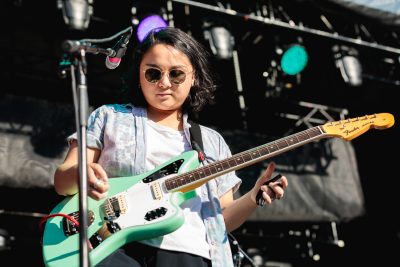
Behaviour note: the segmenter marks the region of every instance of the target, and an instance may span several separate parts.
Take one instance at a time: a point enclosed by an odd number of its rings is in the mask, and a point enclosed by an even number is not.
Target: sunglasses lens
[[[168,77],[171,83],[176,84],[180,84],[184,82],[186,78],[186,73],[182,70],[176,69],[172,69],[174,70],[169,71]],[[163,74],[159,69],[154,68],[150,68],[145,71],[145,78],[148,82],[152,83],[156,83],[162,78]]]
[[[154,68],[150,68],[145,71],[145,77],[148,82],[153,83],[157,83],[161,78],[162,74],[160,70]]]
[[[171,70],[169,73],[169,78],[172,83],[176,84],[180,84],[184,82],[186,78],[186,75],[184,71],[180,70]]]

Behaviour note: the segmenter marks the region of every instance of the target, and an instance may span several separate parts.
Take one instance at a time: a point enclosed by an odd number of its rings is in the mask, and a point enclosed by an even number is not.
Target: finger
[[[271,185],[267,185],[267,190],[265,191],[269,197],[273,200],[276,199],[277,195],[277,194],[274,189]]]
[[[99,178],[103,181],[106,182],[108,181],[108,177],[106,172],[105,171],[102,166],[96,163],[92,163],[90,166],[91,168],[94,172],[97,178]]]
[[[269,179],[274,171],[276,166],[274,162],[270,162],[268,165],[268,166],[261,178],[260,178],[258,182],[261,187],[261,183],[262,184]]]
[[[97,176],[92,168],[88,168],[89,184],[90,189],[92,189],[100,193],[104,193],[109,189],[109,185],[107,181],[105,181],[101,178],[97,178]]]
[[[271,197],[268,193],[264,191],[262,197],[263,195],[263,198],[264,201],[263,202],[265,206],[265,203],[271,204],[274,199],[274,198]]]
[[[285,194],[284,187],[285,189],[287,185],[288,184],[283,181],[279,181],[281,182],[272,183],[268,185],[271,190],[272,190],[275,198],[277,199],[281,199],[284,195]]]
[[[89,188],[88,195],[92,198],[96,200],[99,200],[107,196],[107,191],[103,193],[101,193],[97,190],[92,188]]]
[[[274,198],[279,200],[280,199],[284,196],[284,191],[280,184],[276,184],[275,186],[271,186],[270,185],[272,192],[273,190]]]
[[[288,185],[288,181],[286,177],[285,176],[281,176],[277,181],[269,183],[271,184],[269,185],[275,186],[279,186],[284,189],[286,189]]]

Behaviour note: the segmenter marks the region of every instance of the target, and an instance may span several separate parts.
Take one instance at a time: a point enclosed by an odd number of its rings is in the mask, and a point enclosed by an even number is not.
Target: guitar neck
[[[238,170],[245,167],[259,162],[308,143],[328,136],[321,126],[317,126],[285,137],[263,145],[244,151],[226,159],[212,163],[189,172],[175,176],[166,180],[165,182],[166,188],[170,191],[186,191],[185,188],[193,188],[193,185],[199,186],[210,180],[232,171]]]

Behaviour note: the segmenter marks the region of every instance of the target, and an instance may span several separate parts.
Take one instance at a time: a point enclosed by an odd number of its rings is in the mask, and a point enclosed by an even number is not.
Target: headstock
[[[321,126],[327,134],[333,136],[342,138],[349,141],[357,137],[372,128],[377,129],[385,129],[389,128],[394,125],[394,116],[389,113],[378,113],[380,114],[367,115],[360,117],[352,118],[344,120],[329,122]]]

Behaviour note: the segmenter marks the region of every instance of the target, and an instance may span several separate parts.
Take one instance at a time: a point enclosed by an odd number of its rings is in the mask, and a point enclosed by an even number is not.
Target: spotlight
[[[331,49],[334,53],[335,63],[337,68],[339,68],[342,77],[345,82],[350,85],[356,87],[362,85],[362,66],[358,58],[358,51],[355,49],[347,46],[341,45],[342,46],[336,45]]]
[[[203,25],[203,29],[204,37],[209,43],[212,53],[219,59],[231,59],[233,54],[234,38],[228,28],[229,27],[223,24],[227,24],[216,20],[210,21],[204,21]]]
[[[296,44],[292,45],[291,44],[287,50],[283,52],[280,63],[282,71],[287,74],[290,75],[295,75],[303,71],[306,66],[308,62],[308,55],[306,50],[304,46]]]
[[[3,229],[0,228],[0,252],[5,250],[9,250],[11,248],[10,245],[10,244],[13,239],[14,238],[9,235],[7,230]]]
[[[141,42],[150,31],[157,28],[167,27],[167,22],[160,16],[156,14],[152,14],[147,16],[139,22],[139,24],[137,28],[137,36],[139,41]]]
[[[58,0],[57,3],[58,8],[62,10],[62,14],[64,21],[69,27],[74,30],[86,30],[89,25],[90,17],[93,13],[93,9],[92,5],[94,0]]]

